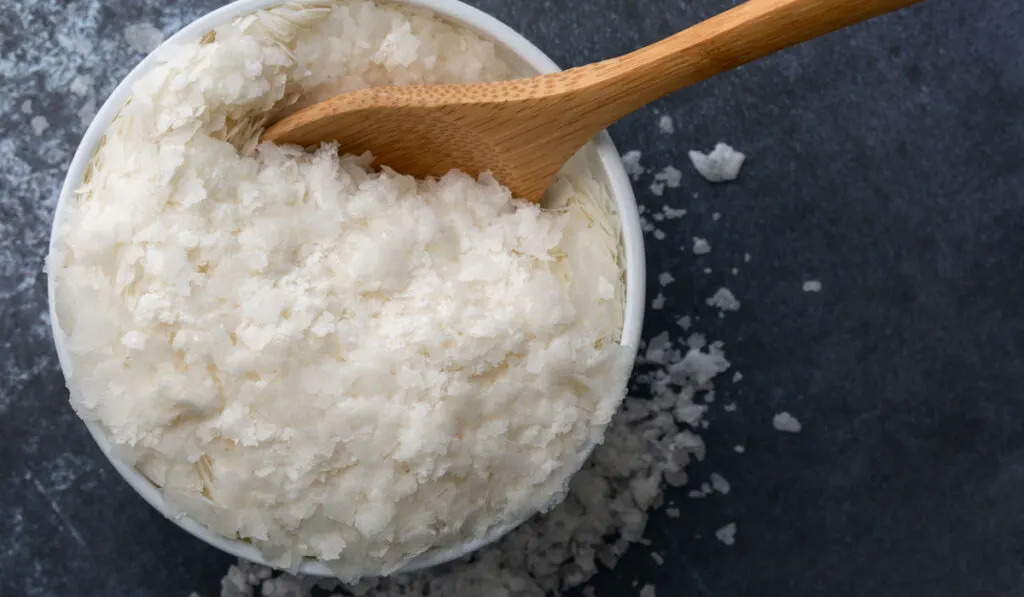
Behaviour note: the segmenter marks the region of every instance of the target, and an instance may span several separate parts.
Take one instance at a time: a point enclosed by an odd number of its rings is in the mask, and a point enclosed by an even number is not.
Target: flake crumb
[[[717,308],[723,311],[735,311],[739,310],[741,304],[729,289],[723,287],[718,289],[712,297],[706,299],[706,305]]]
[[[692,324],[691,316],[684,316],[677,319],[676,324],[684,330],[684,331],[689,330]]]
[[[744,454],[745,452],[745,446],[743,445],[738,444],[734,446],[734,451],[739,454]]]
[[[746,263],[750,262],[751,258],[751,256],[749,253],[745,253],[743,259],[745,263]]]
[[[657,296],[652,300],[651,306],[652,310],[662,310],[664,307],[666,301],[666,297],[661,293],[659,292]]]
[[[639,593],[639,597],[656,597],[656,588],[652,585],[648,584],[641,588]]]
[[[734,276],[738,275],[739,271],[737,267],[736,269],[735,267],[731,269],[731,274]]]
[[[163,40],[163,33],[151,23],[144,22],[130,25],[125,29],[125,39],[131,48],[140,53],[148,54],[158,47]]]
[[[667,188],[674,189],[680,187],[682,178],[682,172],[676,168],[670,165],[655,174],[655,180],[664,184]]]
[[[733,383],[737,383],[741,381],[743,378],[742,372],[736,371],[733,376],[732,379]]]
[[[731,546],[735,543],[736,525],[735,523],[730,523],[715,531],[716,538],[725,545]]]
[[[72,93],[79,96],[84,96],[88,94],[91,88],[92,80],[88,75],[78,75],[71,83],[69,88]]]
[[[816,280],[811,280],[803,282],[802,289],[805,292],[820,292],[822,288],[821,282]]]
[[[32,100],[27,98],[21,105],[20,109],[23,114],[32,114]]]
[[[711,152],[706,154],[692,149],[688,155],[695,169],[708,181],[714,183],[726,182],[735,180],[738,176],[745,159],[745,155],[735,150],[727,144],[719,142]]]
[[[716,221],[720,220],[721,216],[722,215],[718,212],[714,212],[712,215],[712,220],[715,221]]]
[[[660,222],[664,220],[665,218],[664,214],[662,213],[655,213],[651,216],[656,222]]]
[[[36,136],[40,136],[50,127],[48,120],[43,116],[36,116],[31,119],[30,124],[33,131]]]
[[[666,234],[663,230],[659,229],[655,229],[653,232],[653,236],[658,240],[663,240],[666,238]]]
[[[656,552],[651,552],[651,558],[656,564],[660,566],[664,564],[664,559],[662,555]]]
[[[704,238],[694,237],[692,250],[695,255],[703,255],[709,253],[711,250],[711,246]]]
[[[683,217],[687,214],[687,209],[678,209],[665,205],[662,208],[662,212],[667,220],[676,219]]]
[[[777,431],[791,433],[798,433],[801,431],[802,427],[801,423],[794,416],[787,412],[779,412],[773,418],[773,426]]]
[[[736,403],[732,402],[731,403],[727,403],[723,406],[723,410],[727,412],[734,412],[738,409]]]
[[[680,512],[678,508],[666,508],[665,513],[669,518],[678,519],[680,516]]]
[[[663,196],[665,187],[665,183],[656,181],[650,184],[649,189],[655,196],[659,197]]]
[[[671,116],[667,115],[662,115],[659,120],[658,124],[660,131],[664,134],[673,134],[675,130],[674,122]]]
[[[710,477],[711,481],[711,487],[716,491],[724,495],[729,493],[731,489],[730,485],[724,477],[717,473],[712,473]]]
[[[659,282],[662,287],[666,286],[670,284],[676,280],[670,273],[666,272],[659,273]]]
[[[639,180],[640,176],[644,174],[644,168],[641,163],[642,153],[638,150],[631,150],[621,155],[624,167],[628,175],[635,181]]]

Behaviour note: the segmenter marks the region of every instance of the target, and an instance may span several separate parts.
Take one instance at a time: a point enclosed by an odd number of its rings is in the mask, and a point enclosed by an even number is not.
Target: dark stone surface
[[[599,594],[633,595],[632,581],[657,584],[659,596],[1003,596],[1024,593],[1024,314],[1019,306],[1024,288],[1024,10],[1019,0],[930,0],[915,8],[802,46],[676,94],[617,124],[611,132],[622,150],[641,149],[648,167],[679,166],[684,187],[657,198],[639,184],[641,203],[689,208],[690,216],[659,224],[667,239],[648,238],[652,296],[661,270],[675,275],[665,310],[649,313],[647,338],[671,326],[678,315],[698,314],[697,329],[726,342],[729,357],[746,378],[720,392],[740,405],[735,413],[712,409],[708,459],[697,476],[718,470],[734,485],[730,495],[708,500],[681,500],[682,519],[655,515],[647,536],[668,561],[658,568],[643,547],[633,548],[619,567],[598,577]],[[231,559],[193,539],[146,506],[105,461],[71,411],[49,338],[42,263],[56,192],[91,110],[140,57],[123,38],[127,24],[151,21],[167,34],[219,3],[211,0],[125,2],[0,0],[0,596],[186,596],[192,590],[213,596]],[[596,0],[572,4],[551,0],[479,0],[475,3],[523,32],[562,65],[581,64],[650,43],[734,3],[726,0]],[[723,139],[750,156],[738,182],[708,186],[687,164],[686,150],[709,147]],[[741,310],[720,321],[702,302],[724,284],[744,302]],[[789,410],[805,424],[798,436],[775,432],[770,419],[779,410]],[[731,521],[738,523],[737,544],[728,548],[713,539],[714,530]],[[702,258],[680,250],[694,235],[709,239],[714,251]],[[670,137],[657,131],[657,112],[673,115],[678,132]],[[92,77],[84,94],[68,91],[78,75]],[[811,278],[823,282],[821,294],[803,293],[800,285]],[[50,127],[38,137],[31,128],[32,117],[45,116]]]

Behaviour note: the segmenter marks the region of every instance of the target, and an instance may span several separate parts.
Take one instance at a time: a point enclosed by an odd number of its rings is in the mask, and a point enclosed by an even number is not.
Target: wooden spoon
[[[343,153],[373,152],[378,163],[417,177],[441,176],[455,167],[475,176],[488,170],[517,197],[538,202],[556,173],[587,141],[614,121],[669,93],[787,47],[916,3],[921,0],[751,0],[664,40],[621,57],[549,75],[496,83],[369,88],[336,96],[292,114],[264,131],[262,140],[306,146],[337,140]]]

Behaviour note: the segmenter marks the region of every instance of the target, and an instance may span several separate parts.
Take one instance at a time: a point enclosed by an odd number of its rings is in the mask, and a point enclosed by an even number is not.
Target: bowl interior
[[[626,308],[621,343],[635,350],[639,343],[645,302],[645,267],[643,241],[636,204],[632,189],[618,153],[607,133],[603,133],[590,143],[586,154],[589,169],[607,185],[619,215],[625,251],[626,291]],[[558,66],[529,41],[498,20],[457,0],[403,0],[395,3],[426,9],[493,42],[504,51],[506,58],[519,62],[524,73],[544,74],[559,70]],[[267,561],[256,547],[245,541],[223,537],[185,516],[175,516],[163,499],[160,490],[137,470],[118,457],[101,427],[97,423],[86,422],[89,431],[104,454],[123,477],[148,503],[188,532],[209,544],[235,556],[266,565]],[[119,85],[103,105],[87,130],[69,168],[54,215],[53,230],[58,228],[65,199],[79,187],[88,166],[106,130],[130,96],[133,83],[153,66],[159,49],[139,64]],[[210,30],[242,15],[280,4],[282,0],[238,0],[196,20],[165,41],[160,47],[194,41]],[[408,562],[398,572],[409,572],[441,564],[465,555],[498,539],[524,521],[518,521],[494,529],[486,536],[475,541],[448,548],[431,550]],[[61,367],[68,379],[73,373],[65,335],[60,327],[55,307],[53,277],[48,277],[49,306],[52,330]],[[328,567],[318,561],[309,558],[300,565],[300,572],[313,575],[334,576]],[[580,457],[575,470],[581,466],[594,446],[590,446]]]

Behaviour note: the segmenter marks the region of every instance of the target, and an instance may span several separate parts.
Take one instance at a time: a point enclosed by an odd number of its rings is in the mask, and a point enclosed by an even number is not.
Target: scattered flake
[[[79,109],[77,113],[82,127],[85,128],[89,126],[96,114],[96,101],[94,97],[90,97],[86,101]]]
[[[588,585],[583,589],[582,593],[584,597],[596,597],[596,591],[594,587]]]
[[[722,311],[737,311],[740,307],[740,301],[738,301],[729,289],[722,287],[717,290],[714,295],[706,300],[706,304],[712,307],[718,308]]]
[[[674,508],[670,507],[665,509],[666,516],[670,518],[676,519],[680,517],[680,512],[678,508]]]
[[[656,552],[652,551],[650,555],[652,559],[656,564],[660,566],[664,564],[664,559],[662,555]]]
[[[642,156],[641,152],[638,150],[630,150],[621,156],[625,170],[630,177],[635,181],[639,180],[640,176],[644,174],[645,170],[640,161]]]
[[[666,272],[659,273],[659,282],[661,286],[666,286],[670,284],[676,280],[670,273]]]
[[[137,52],[147,54],[151,52],[158,47],[163,40],[163,33],[152,24],[147,22],[133,24],[126,27],[125,32],[125,39],[131,48]]]
[[[741,454],[745,453],[745,446],[743,445],[738,444],[734,446],[734,451],[737,453]]]
[[[663,309],[666,301],[666,297],[660,292],[658,294],[652,302],[651,305],[652,310],[659,310]]]
[[[659,128],[662,133],[667,134],[672,134],[675,132],[675,128],[673,119],[668,115],[662,115],[659,120]]]
[[[677,319],[676,324],[684,330],[684,331],[689,330],[692,324],[692,320],[690,316],[684,316]]]
[[[655,181],[650,184],[649,189],[654,195],[659,197],[663,196],[665,187],[665,183]]]
[[[712,215],[712,216],[713,221],[717,221],[720,220],[721,216],[722,215],[718,212],[714,212]]]
[[[20,109],[22,113],[27,114],[32,114],[32,99],[26,99],[21,105]]]
[[[665,218],[664,214],[662,213],[655,213],[651,216],[656,222],[660,222],[664,220]]]
[[[43,116],[36,116],[31,119],[30,124],[33,131],[36,136],[40,136],[50,127],[48,120]]]
[[[737,383],[741,381],[743,378],[742,372],[736,371],[734,374],[732,379],[733,383]]]
[[[639,593],[639,597],[656,597],[656,588],[652,585],[648,584],[641,588]]]
[[[716,491],[724,495],[729,493],[731,489],[730,485],[726,479],[717,473],[712,473],[710,477],[711,481],[711,487]]]
[[[715,535],[718,540],[724,544],[730,546],[735,543],[736,525],[735,523],[729,523],[716,531]]]
[[[72,81],[69,88],[72,93],[79,96],[84,96],[88,94],[91,88],[92,80],[88,75],[79,75]]]
[[[706,154],[692,149],[688,155],[694,167],[707,181],[714,183],[731,181],[737,178],[746,156],[724,143],[718,143],[712,152]]]
[[[682,176],[682,172],[673,166],[667,166],[654,175],[655,180],[662,183],[670,189],[679,188],[681,184]]]
[[[667,205],[663,205],[662,211],[667,219],[677,219],[682,217],[686,215],[687,211],[686,209],[679,209],[673,208]]]
[[[735,276],[738,275],[739,271],[739,269],[734,267],[734,268],[731,269],[731,274]]]
[[[708,274],[712,273],[712,268],[708,267],[705,267],[703,271],[706,274]]]
[[[804,282],[802,288],[803,292],[820,292],[822,288],[821,282],[816,280],[810,280]]]
[[[677,406],[674,410],[674,415],[677,421],[684,423],[692,427],[696,427],[701,421],[707,409],[706,406],[687,401]]]
[[[704,238],[694,237],[692,250],[695,255],[703,255],[709,253],[711,250],[711,246]]]
[[[653,232],[653,236],[658,240],[663,240],[667,237],[664,231],[660,229],[655,229]]]
[[[801,423],[794,416],[787,412],[784,411],[776,414],[773,418],[773,427],[779,432],[798,433],[801,431],[802,427]]]
[[[750,262],[751,258],[751,256],[749,253],[745,253],[743,259],[745,263],[746,263]]]
[[[737,410],[737,405],[733,402],[729,402],[731,403],[727,403],[723,406],[723,410],[727,412],[733,412]]]

